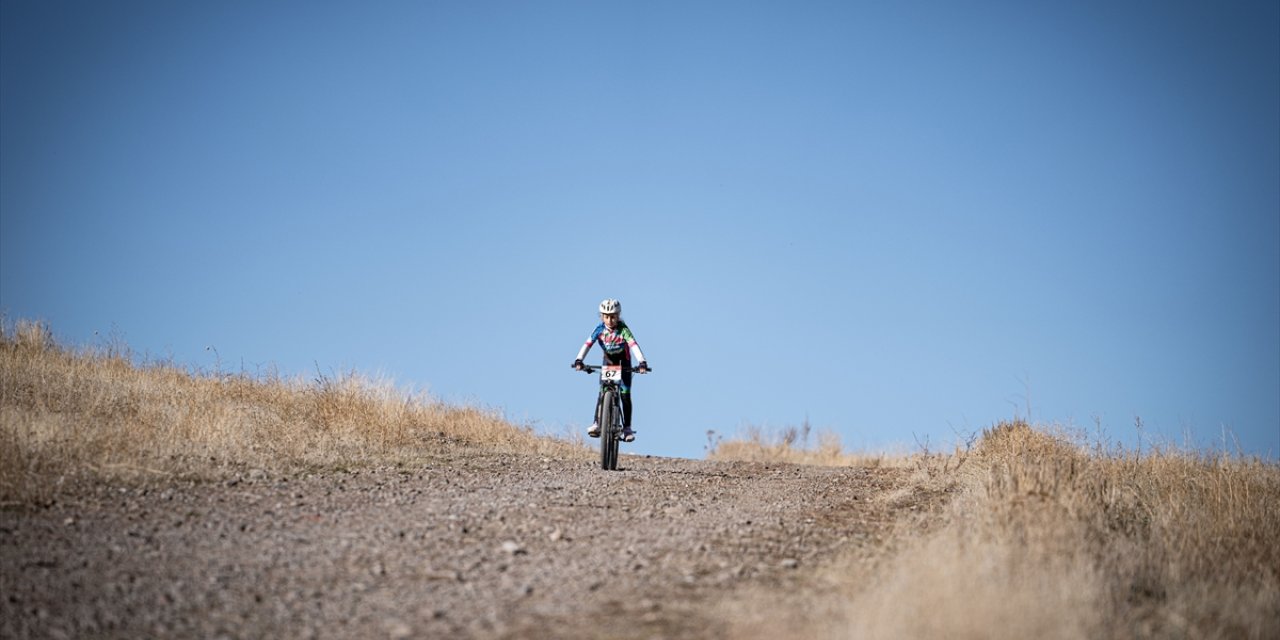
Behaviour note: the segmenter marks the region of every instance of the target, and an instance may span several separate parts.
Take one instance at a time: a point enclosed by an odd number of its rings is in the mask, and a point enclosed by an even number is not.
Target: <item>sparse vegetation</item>
[[[815,634],[833,637],[1064,638],[1268,638],[1280,636],[1280,466],[1253,458],[1152,446],[1140,453],[1088,442],[1082,437],[1013,420],[988,429],[973,444],[946,455],[927,453],[910,456],[921,489],[944,483],[959,489],[936,532],[904,543],[873,585],[848,585],[846,620],[824,622]],[[745,439],[722,442],[716,455],[795,462],[856,460],[828,451],[819,456],[797,454],[783,441],[750,430]]]
[[[252,469],[285,469],[407,463],[468,446],[547,453],[586,453],[573,444],[537,435],[529,428],[510,424],[494,411],[445,405],[422,394],[405,393],[389,383],[352,374],[311,380],[193,372],[169,363],[135,364],[127,348],[116,339],[104,347],[75,350],[57,345],[47,325],[26,321],[0,327],[0,500],[7,504],[46,500],[64,483],[88,476],[132,477],[175,476],[211,477]]]
[[[789,426],[773,430],[753,425],[744,426],[734,437],[726,439],[713,431],[708,431],[707,459],[720,461],[779,462],[827,466],[856,466],[873,468],[883,466],[904,466],[918,464],[919,460],[905,456],[879,453],[851,453],[845,452],[838,434],[825,430],[815,431],[807,419],[798,426]]]

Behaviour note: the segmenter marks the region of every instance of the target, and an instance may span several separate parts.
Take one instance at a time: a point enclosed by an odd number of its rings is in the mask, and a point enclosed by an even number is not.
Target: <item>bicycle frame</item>
[[[627,372],[648,373],[651,369],[637,369],[615,365],[593,365],[583,364],[581,370],[589,374],[602,370],[600,397],[597,402],[597,411],[596,420],[601,429],[600,437],[601,443],[601,467],[605,470],[617,470],[618,450],[624,427],[624,418],[621,397],[621,374]]]

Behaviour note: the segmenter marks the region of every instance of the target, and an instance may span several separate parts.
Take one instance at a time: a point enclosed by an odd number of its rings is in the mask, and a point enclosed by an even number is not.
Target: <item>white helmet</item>
[[[618,300],[609,298],[602,301],[599,306],[599,312],[602,314],[620,314],[621,310],[621,305]]]

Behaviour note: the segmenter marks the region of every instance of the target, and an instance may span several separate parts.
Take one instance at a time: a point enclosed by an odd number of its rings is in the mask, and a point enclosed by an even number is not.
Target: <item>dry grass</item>
[[[58,346],[44,324],[19,321],[12,328],[0,325],[0,500],[7,504],[47,500],[65,483],[83,477],[191,476],[212,477],[253,468],[283,470],[411,463],[462,448],[581,455],[574,444],[536,435],[530,428],[511,425],[494,411],[445,405],[420,394],[406,394],[388,383],[353,375],[309,381],[189,372],[170,364],[135,365],[122,345],[76,351]]]
[[[1255,459],[1158,447],[1138,453],[1088,443],[1080,436],[1016,421],[999,424],[950,454],[919,453],[891,465],[915,467],[917,489],[954,488],[956,496],[932,534],[895,542],[893,554],[872,584],[846,584],[844,614],[821,622],[800,635],[840,638],[1280,638],[1280,466]],[[779,439],[750,430],[746,438],[720,444],[713,453],[746,459],[847,464],[851,458],[829,449],[816,456]]]
[[[953,475],[963,489],[947,515],[948,523],[939,534],[916,542],[888,568],[878,586],[850,604],[854,615],[840,637],[1063,638],[1267,638],[1280,636],[1280,467],[1253,459],[1157,448],[1142,455],[1083,443],[1082,439],[1010,421],[986,431],[973,452],[971,464]]]
[[[955,507],[950,535],[964,554],[946,553],[953,563],[987,577],[982,582],[1008,586],[1003,592],[989,593],[981,609],[996,619],[1015,616],[1019,598],[1034,600],[1046,620],[1038,635],[1056,637],[1141,637],[1256,638],[1280,636],[1280,466],[1228,455],[1157,448],[1141,455],[1084,443],[1081,438],[1032,428],[1025,422],[1003,423],[984,433],[976,452],[975,474],[964,480],[969,493]]]
[[[708,432],[707,459],[721,461],[777,462],[825,466],[853,466],[874,468],[884,466],[914,466],[920,463],[920,459],[909,456],[880,453],[852,453],[844,451],[839,435],[825,430],[817,431],[815,440],[814,431],[807,420],[799,426],[789,426],[774,430],[752,425],[744,426],[733,438],[723,439],[713,431]]]

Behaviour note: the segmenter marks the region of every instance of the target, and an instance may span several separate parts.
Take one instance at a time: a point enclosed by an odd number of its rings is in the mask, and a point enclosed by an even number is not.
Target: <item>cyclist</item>
[[[620,365],[624,367],[620,389],[623,408],[624,426],[622,440],[626,442],[634,442],[635,433],[632,429],[632,401],[630,390],[632,377],[631,352],[634,351],[635,359],[640,363],[634,370],[644,373],[649,370],[643,354],[630,329],[621,316],[621,303],[615,299],[606,299],[599,304],[600,323],[582,347],[573,363],[572,367],[579,370],[583,369],[583,360],[594,343],[600,343],[603,353],[603,363],[607,365]],[[598,420],[603,393],[603,389],[597,400],[596,417],[588,431],[589,437],[599,437],[601,429]]]

